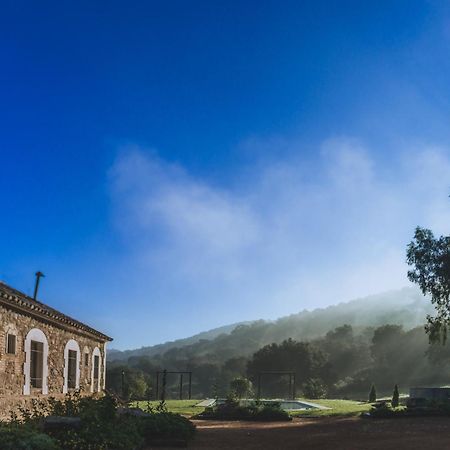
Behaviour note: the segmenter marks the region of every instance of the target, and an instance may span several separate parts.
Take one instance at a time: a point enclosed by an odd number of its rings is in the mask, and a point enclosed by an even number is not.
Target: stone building
[[[88,326],[63,314],[56,310],[0,282],[0,416],[6,416],[19,405],[27,405],[33,398],[60,397],[71,391],[79,390],[83,395],[92,395],[103,391],[105,387],[106,363],[106,343],[112,339]]]

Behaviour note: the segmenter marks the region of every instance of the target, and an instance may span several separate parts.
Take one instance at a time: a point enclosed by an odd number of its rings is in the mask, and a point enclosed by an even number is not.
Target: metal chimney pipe
[[[36,300],[39,286],[40,278],[46,276],[41,272],[39,271],[35,273],[36,277],[35,287],[33,299]]]

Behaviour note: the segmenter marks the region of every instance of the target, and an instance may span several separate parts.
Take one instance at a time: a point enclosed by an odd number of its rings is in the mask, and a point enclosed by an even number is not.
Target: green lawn
[[[362,412],[370,411],[371,405],[367,403],[362,403],[357,401],[329,399],[321,399],[319,400],[305,400],[333,409],[327,410],[318,410],[316,409],[304,411],[294,411],[289,413],[293,416],[309,417],[326,416],[347,416],[358,415]],[[204,408],[194,406],[202,400],[167,400],[166,404],[168,411],[178,413],[189,417],[201,413]],[[140,401],[132,403],[132,406],[141,408],[145,410],[148,401]],[[154,408],[160,403],[156,401],[151,401],[150,404]]]
[[[191,400],[166,400],[166,406],[168,411],[181,414],[189,417],[199,413],[203,412],[204,408],[200,407],[196,407],[194,406],[202,400],[198,400],[193,399]],[[144,410],[146,409],[148,401],[139,401],[137,402],[133,402],[131,406],[135,407],[139,407]],[[150,405],[154,408],[161,402],[158,401],[150,401]]]
[[[293,416],[300,416],[304,417],[313,416],[349,416],[358,415],[362,412],[368,412],[371,408],[371,404],[349,400],[329,399],[311,400],[304,399],[307,401],[327,407],[332,409],[324,410],[319,410],[315,409],[303,411],[296,411],[289,413]]]

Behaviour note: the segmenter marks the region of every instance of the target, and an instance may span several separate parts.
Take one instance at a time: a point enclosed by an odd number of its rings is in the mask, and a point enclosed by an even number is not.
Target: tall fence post
[[[192,384],[192,372],[189,372],[189,387],[188,394],[189,400],[191,400]]]
[[[183,394],[183,373],[181,373],[180,376],[180,380],[179,395],[179,399],[182,400]]]
[[[161,401],[163,402],[165,401],[166,393],[167,374],[167,370],[165,370],[163,371],[162,386]]]

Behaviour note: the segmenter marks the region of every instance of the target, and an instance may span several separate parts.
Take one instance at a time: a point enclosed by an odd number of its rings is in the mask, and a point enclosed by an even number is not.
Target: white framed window
[[[101,353],[99,348],[95,347],[92,353],[91,374],[91,392],[100,392],[101,390],[100,378],[101,370]]]
[[[25,352],[25,360],[24,367],[25,383],[23,389],[24,395],[30,395],[32,389],[40,390],[42,394],[48,394],[47,377],[48,379],[48,353],[49,349],[48,345],[48,341],[43,331],[37,328],[33,328],[28,333],[25,340],[25,344],[24,348]]]
[[[80,385],[80,366],[81,354],[80,350],[79,345],[74,339],[70,339],[66,344],[64,351],[64,378],[63,393],[67,393],[71,389],[78,389]]]

